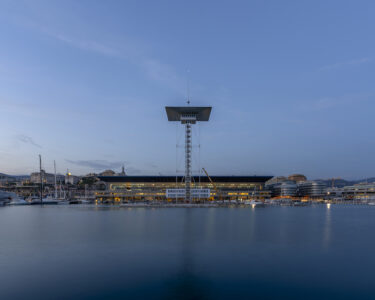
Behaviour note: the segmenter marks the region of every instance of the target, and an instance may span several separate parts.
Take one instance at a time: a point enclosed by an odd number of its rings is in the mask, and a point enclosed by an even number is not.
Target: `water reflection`
[[[331,238],[331,205],[329,202],[326,206],[325,215],[325,220],[323,228],[323,246],[328,248],[330,246]]]
[[[166,295],[162,298],[169,299],[209,299],[209,287],[207,282],[194,271],[194,250],[196,246],[199,252],[199,245],[196,245],[194,229],[197,229],[192,222],[194,222],[193,209],[186,209],[184,213],[184,217],[181,248],[181,262],[180,269],[171,279],[167,281],[167,290]],[[200,232],[203,228],[199,228]]]
[[[373,299],[375,282],[372,275],[375,268],[373,229],[375,225],[374,210],[357,206],[350,207],[317,205],[309,207],[268,207],[263,209],[239,208],[182,209],[178,208],[159,209],[102,207],[6,207],[0,209],[0,299],[29,299],[31,294],[36,299],[235,299]]]
[[[250,218],[249,222],[250,226],[250,230],[249,234],[250,240],[255,240],[256,236],[256,215],[255,206],[251,208],[250,214],[249,218]]]

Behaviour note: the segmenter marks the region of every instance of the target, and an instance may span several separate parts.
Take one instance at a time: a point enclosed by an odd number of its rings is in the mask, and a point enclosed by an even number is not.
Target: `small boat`
[[[75,198],[70,200],[70,204],[89,204],[94,202],[94,200],[89,199],[85,197],[80,197],[82,198]]]
[[[42,199],[42,202],[40,198],[34,197],[33,197],[30,202],[30,205],[42,205],[40,204],[47,205],[56,205],[60,202],[59,201],[51,197],[47,197]]]
[[[375,206],[375,202],[369,202],[368,205]]]
[[[69,205],[70,204],[69,200],[65,199],[55,199],[57,200],[59,205]]]
[[[291,200],[289,197],[283,197],[276,200],[278,201],[280,206],[292,206],[293,204],[292,198]]]
[[[9,204],[10,205],[14,206],[23,205],[28,205],[31,203],[29,203],[23,199],[19,197],[14,197]]]
[[[248,201],[250,200],[246,200],[244,203],[253,207],[264,207],[265,205],[265,203],[261,201],[254,200]]]
[[[4,206],[10,203],[12,199],[13,198],[18,196],[14,193],[9,192],[0,190],[0,206]]]
[[[89,204],[93,202],[94,201],[90,201],[90,200],[86,198],[81,198],[83,199],[79,199],[81,200],[81,204]]]
[[[81,204],[81,200],[79,199],[72,199],[68,202],[71,204]]]

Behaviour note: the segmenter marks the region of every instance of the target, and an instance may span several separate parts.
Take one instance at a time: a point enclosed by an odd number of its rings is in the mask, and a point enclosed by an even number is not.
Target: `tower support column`
[[[192,126],[198,122],[204,121],[208,121],[209,119],[212,107],[195,107],[191,106],[177,107],[171,107],[167,106],[166,110],[168,121],[175,121],[180,123],[185,126],[185,200],[190,203],[192,202],[191,188],[192,174],[191,168],[192,166]],[[188,105],[191,103],[188,101]]]
[[[185,198],[190,204],[191,202],[191,162],[192,142],[192,138],[191,125],[188,121],[185,125]]]

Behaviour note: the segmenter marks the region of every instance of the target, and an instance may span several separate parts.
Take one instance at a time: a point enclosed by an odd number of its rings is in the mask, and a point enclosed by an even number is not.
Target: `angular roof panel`
[[[171,107],[168,106],[164,108],[166,108],[167,118],[168,116],[168,121],[180,121],[181,119],[181,115],[196,115],[196,121],[208,121],[209,119],[212,107],[195,107],[191,106],[177,107]]]

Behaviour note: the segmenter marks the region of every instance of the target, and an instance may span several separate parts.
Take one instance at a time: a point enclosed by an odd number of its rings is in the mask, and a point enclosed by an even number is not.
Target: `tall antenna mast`
[[[191,70],[187,69],[187,104],[190,105],[190,79],[189,75],[190,71]]]
[[[192,174],[191,168],[192,166],[192,126],[198,122],[204,121],[208,121],[209,119],[212,107],[194,107],[190,106],[190,96],[189,75],[190,70],[187,70],[187,106],[181,107],[165,107],[168,119],[168,121],[176,121],[181,123],[185,128],[185,201],[191,204],[192,198],[191,188]],[[177,161],[177,149],[176,151],[176,163]],[[177,187],[177,176],[176,178],[176,189]],[[177,201],[177,191],[176,193],[176,203]]]

